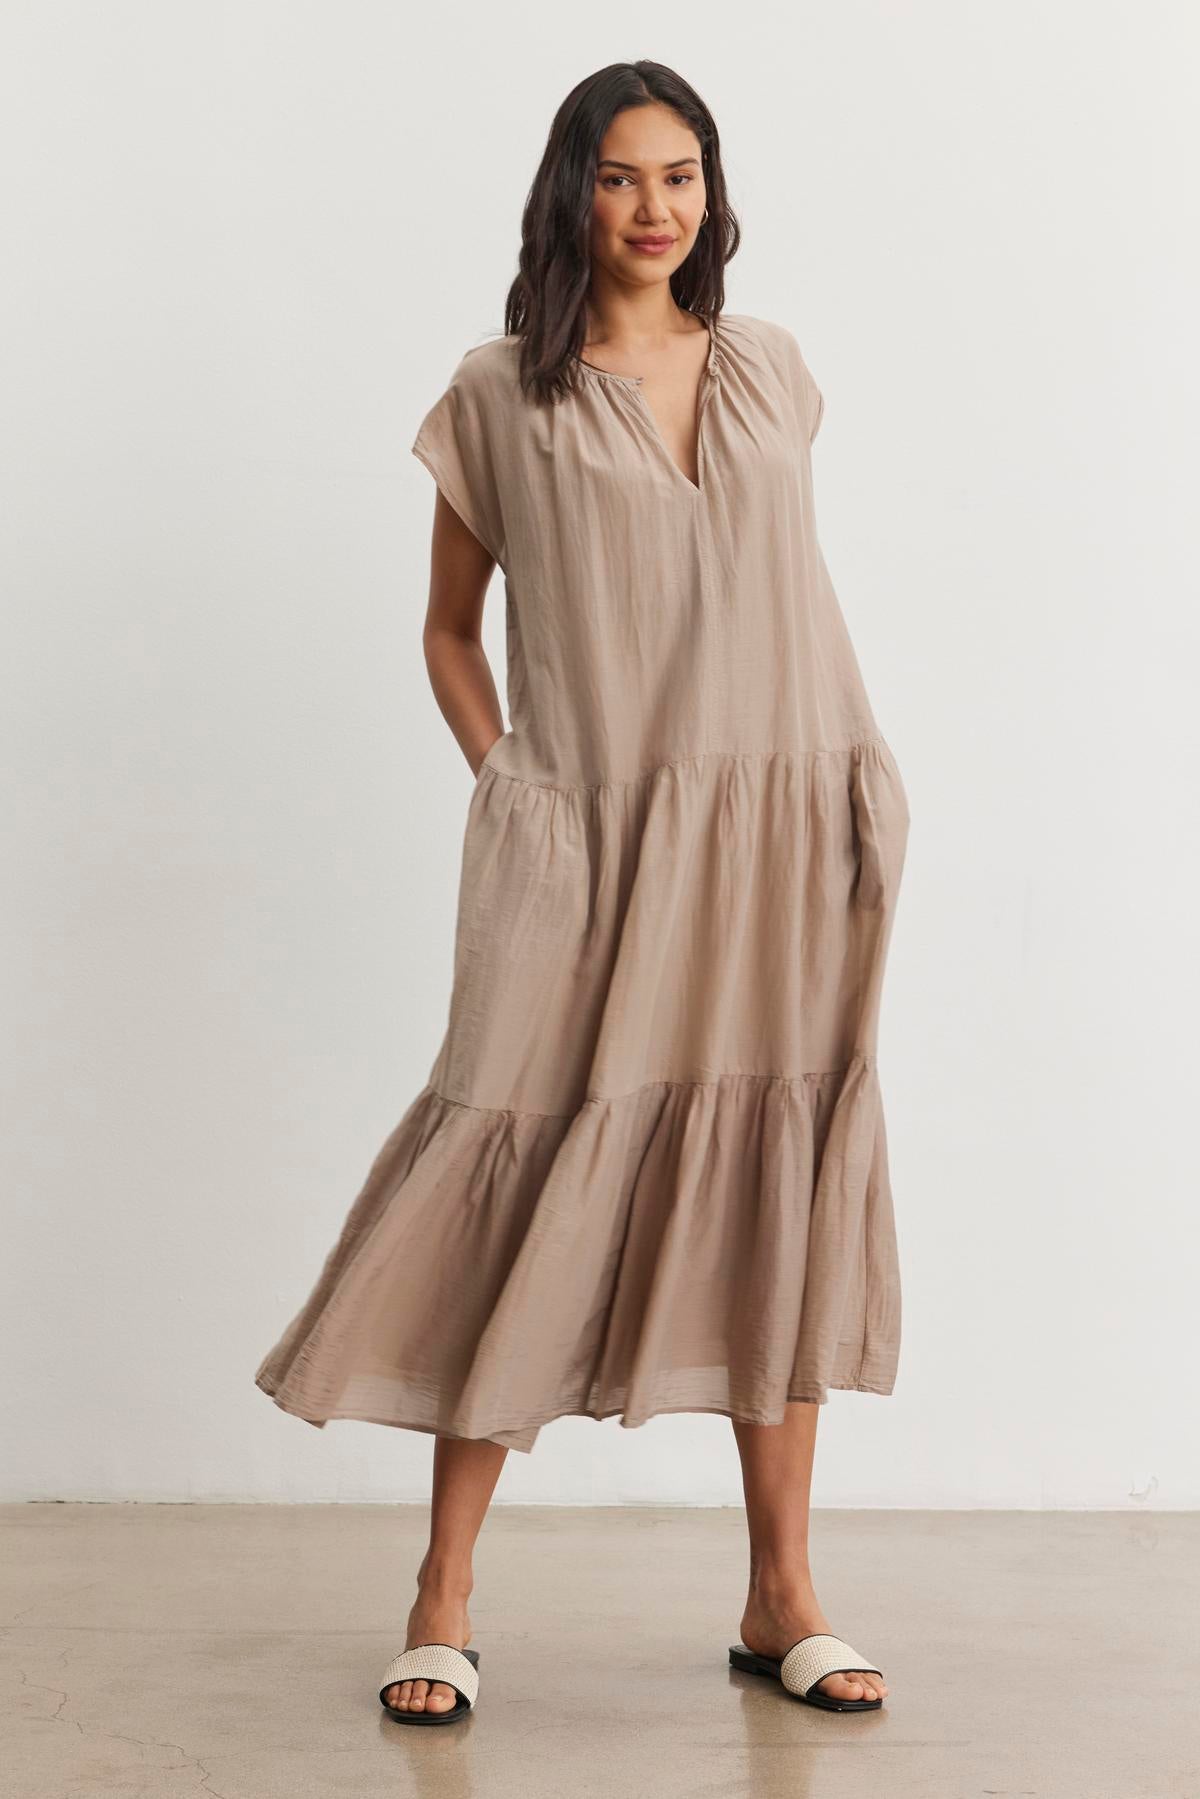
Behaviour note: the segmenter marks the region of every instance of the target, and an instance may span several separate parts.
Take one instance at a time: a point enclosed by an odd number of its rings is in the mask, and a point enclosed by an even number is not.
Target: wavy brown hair
[[[586,297],[590,280],[589,234],[599,149],[611,120],[619,111],[658,102],[672,109],[692,129],[700,143],[708,215],[687,258],[669,279],[678,306],[714,321],[724,305],[724,267],[739,245],[741,229],[728,201],[715,120],[695,90],[669,67],[649,60],[610,64],[576,84],[559,106],[523,211],[518,271],[505,300],[505,333],[520,337],[520,383],[527,398],[553,402],[572,390],[580,377],[574,361],[582,351],[586,334]]]

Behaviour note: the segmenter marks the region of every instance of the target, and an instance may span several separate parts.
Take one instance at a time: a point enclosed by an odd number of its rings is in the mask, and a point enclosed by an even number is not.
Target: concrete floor
[[[479,1706],[463,1723],[418,1731],[392,1721],[377,1704],[378,1678],[402,1642],[412,1575],[424,1545],[424,1507],[25,1504],[0,1507],[0,1792],[4,1799],[337,1799],[543,1799],[910,1799],[1200,1799],[1200,1635],[1197,1630],[1200,1518],[1196,1514],[816,1512],[812,1554],[819,1595],[835,1629],[882,1666],[891,1688],[882,1713],[825,1714],[786,1696],[776,1684],[729,1670],[744,1591],[745,1531],[740,1510],[493,1508],[477,1551],[472,1644],[481,1651]]]

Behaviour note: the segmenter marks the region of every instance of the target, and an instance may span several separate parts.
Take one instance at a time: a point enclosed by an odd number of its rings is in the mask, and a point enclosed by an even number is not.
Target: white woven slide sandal
[[[473,1707],[477,1696],[479,1651],[437,1643],[416,1645],[397,1654],[388,1666],[379,1691],[380,1702],[391,1717],[408,1724],[440,1724],[454,1721],[466,1715]],[[458,1696],[454,1707],[442,1710],[401,1710],[386,1701],[388,1688],[400,1682],[418,1679],[443,1682],[453,1687]]]
[[[833,1673],[872,1672],[882,1675],[882,1671],[872,1667],[845,1641],[827,1633],[814,1633],[797,1641],[782,1658],[765,1657],[750,1650],[740,1643],[729,1648],[730,1663],[740,1671],[772,1676],[797,1698],[818,1707],[840,1711],[880,1710],[883,1704],[882,1698],[849,1700],[840,1700],[816,1689],[818,1682]]]

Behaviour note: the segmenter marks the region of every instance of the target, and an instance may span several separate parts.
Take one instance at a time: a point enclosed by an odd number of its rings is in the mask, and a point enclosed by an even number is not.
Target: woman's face
[[[692,129],[675,113],[658,102],[625,109],[614,116],[601,142],[596,170],[590,246],[591,258],[621,282],[646,285],[667,280],[691,252],[706,204],[700,144]],[[638,239],[664,241],[639,247]]]

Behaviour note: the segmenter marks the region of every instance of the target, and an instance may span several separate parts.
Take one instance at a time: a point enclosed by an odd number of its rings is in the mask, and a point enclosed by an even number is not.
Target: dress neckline
[[[602,381],[614,383],[629,394],[629,401],[658,454],[665,460],[676,483],[687,492],[692,502],[697,503],[707,494],[707,454],[705,434],[705,416],[708,403],[719,382],[720,353],[716,326],[713,320],[703,315],[694,315],[702,317],[709,337],[709,352],[701,374],[698,393],[695,447],[698,477],[694,483],[685,473],[668,449],[657,421],[642,392],[644,377],[622,375],[600,369],[579,357],[574,358],[581,367]]]
[[[709,351],[705,366],[705,375],[715,376],[718,371],[721,354],[718,338],[718,332],[715,320],[706,315],[693,314],[702,319],[709,336]],[[645,378],[639,375],[630,376],[599,368],[577,355],[573,358],[578,366],[599,379],[614,381],[627,386],[640,386]]]

